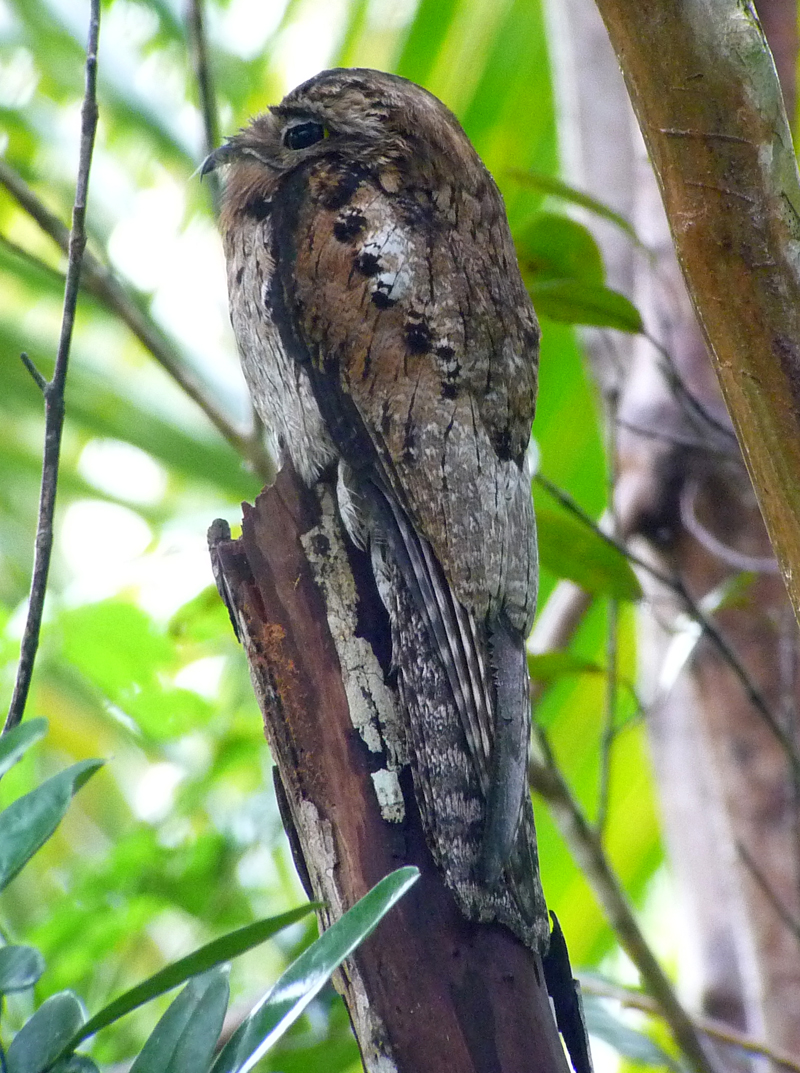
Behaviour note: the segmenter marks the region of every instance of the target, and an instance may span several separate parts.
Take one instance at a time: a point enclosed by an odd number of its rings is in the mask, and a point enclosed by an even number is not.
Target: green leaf
[[[636,307],[623,295],[604,286],[571,279],[532,280],[528,278],[528,289],[538,314],[556,321],[582,325],[611,328],[630,333],[637,333],[643,330],[642,319]]]
[[[674,1070],[678,1068],[669,1056],[649,1037],[625,1024],[611,1013],[603,1002],[595,996],[583,994],[584,1013],[587,1027],[590,1034],[604,1040],[609,1044],[622,1056],[643,1065]]]
[[[514,238],[523,271],[535,277],[536,281],[574,279],[601,286],[604,281],[604,270],[602,256],[596,241],[585,226],[563,215],[541,212]]]
[[[110,701],[128,715],[144,733],[157,740],[174,738],[207,722],[213,711],[208,702],[191,691],[170,686],[164,679],[163,671],[169,671],[176,661],[174,644],[142,609],[120,599],[110,599],[61,612],[55,624],[62,637],[62,649],[67,659],[101,690]]]
[[[80,1054],[75,1054],[66,1059],[60,1061],[49,1069],[47,1073],[101,1073],[100,1069],[91,1058],[86,1055]]]
[[[0,890],[4,889],[27,862],[53,833],[65,813],[74,794],[103,764],[103,760],[84,760],[54,776],[31,792],[14,802],[0,814]]]
[[[556,177],[532,171],[525,172],[515,169],[509,173],[523,185],[549,195],[557,197],[584,208],[598,216],[615,224],[628,234],[637,244],[642,245],[629,221],[606,205],[587,194],[572,187]]]
[[[11,1042],[6,1055],[8,1073],[41,1073],[59,1056],[65,1043],[73,1036],[85,1019],[85,1012],[78,998],[70,990],[56,994],[47,999],[23,1026]]]
[[[44,736],[48,727],[48,721],[44,718],[35,718],[20,724],[0,737],[0,777],[2,777],[33,744]]]
[[[226,969],[218,967],[205,974],[192,979],[171,1004],[156,1026],[128,1073],[198,1073],[208,1069],[223,1023],[229,995],[229,988]]]
[[[553,651],[539,654],[528,655],[528,666],[530,677],[538,682],[549,683],[567,675],[582,674],[605,674],[603,667],[596,663],[582,658],[568,651]]]
[[[443,43],[457,12],[458,4],[457,0],[423,0],[418,6],[400,55],[394,67],[396,73],[422,84],[426,84],[430,73],[439,57]]]
[[[43,973],[45,966],[44,958],[38,950],[32,947],[17,945],[8,945],[0,949],[0,994],[6,994],[17,991],[24,990],[33,986]]]
[[[125,993],[105,1007],[84,1024],[80,1031],[64,1050],[70,1050],[95,1033],[143,1004],[183,983],[191,977],[196,976],[254,947],[300,919],[317,906],[313,902],[275,917],[267,918],[229,933],[207,944],[191,954],[173,963]]]
[[[628,561],[623,554],[594,531],[569,515],[545,508],[536,508],[539,552],[542,565],[557,577],[571,580],[590,593],[620,599],[636,601],[642,597],[641,587]]]
[[[247,1073],[302,1013],[345,959],[369,936],[383,917],[419,878],[419,870],[408,866],[397,870],[382,880],[292,963],[275,985],[232,1036],[212,1067],[213,1073]]]

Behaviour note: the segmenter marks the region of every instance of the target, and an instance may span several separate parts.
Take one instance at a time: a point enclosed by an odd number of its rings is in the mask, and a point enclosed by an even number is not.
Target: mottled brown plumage
[[[310,79],[212,155],[206,167],[228,165],[221,223],[227,258],[232,319],[254,405],[307,483],[338,466],[339,507],[352,538],[370,549],[378,587],[389,613],[399,692],[404,703],[417,799],[432,851],[467,916],[504,922],[531,945],[545,945],[548,927],[539,883],[526,769],[529,717],[524,639],[532,623],[536,594],[535,530],[525,455],[534,412],[539,329],[518,268],[500,193],[453,115],[428,92],[402,79],[370,70],[333,70]]]

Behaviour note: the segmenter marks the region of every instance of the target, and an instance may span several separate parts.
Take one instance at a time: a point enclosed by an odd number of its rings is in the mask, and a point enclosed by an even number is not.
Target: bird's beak
[[[201,179],[214,171],[220,166],[228,163],[233,153],[231,143],[225,143],[207,156],[199,168],[199,174]]]

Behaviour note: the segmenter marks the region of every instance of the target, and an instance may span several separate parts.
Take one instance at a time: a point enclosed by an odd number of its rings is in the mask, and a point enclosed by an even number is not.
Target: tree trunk
[[[652,700],[647,720],[665,833],[685,926],[682,974],[693,985],[703,1011],[791,1053],[800,1053],[800,875],[796,752],[797,634],[753,494],[676,260],[652,171],[647,164],[611,50],[594,8],[585,0],[568,0],[560,72],[570,85],[569,179],[631,218],[656,260],[651,262],[609,226],[598,227],[612,286],[634,296],[651,336],[669,353],[672,369],[646,339],[622,346],[624,374],[617,378],[598,348],[592,351],[599,381],[608,390],[620,387],[617,509],[627,535],[643,537],[659,564],[672,570],[696,601],[748,569],[753,578],[715,620],[784,736],[782,743],[751,702],[729,663],[707,638],[692,653],[688,671],[667,690],[658,685],[684,607],[643,577],[649,605],[641,654]],[[799,342],[792,270],[782,276],[778,265],[786,250],[760,213],[779,185],[758,191],[753,145],[743,143],[737,101],[748,94],[710,74],[708,54],[700,55],[697,37],[668,39],[692,4],[599,4],[636,100],[675,231],[774,532],[794,524],[794,538],[783,542],[784,564],[799,531],[796,521],[777,520],[793,504],[764,470],[800,443],[793,425],[799,410],[792,400],[790,364]],[[760,270],[754,262],[756,244],[776,252],[775,262]],[[725,1054],[725,1068],[750,1068],[740,1055]],[[785,474],[799,488],[798,469],[786,460]],[[770,24],[781,25],[787,20],[771,5]],[[749,367],[730,355],[749,348]],[[772,344],[781,332],[789,351],[779,352]],[[717,5],[720,35],[727,5]],[[770,407],[769,432],[763,430],[763,411]],[[781,48],[784,71],[795,67]],[[755,216],[747,238],[747,214]]]
[[[568,1070],[549,1002],[540,959],[502,926],[471,923],[462,917],[427,848],[414,796],[397,694],[391,682],[388,619],[377,594],[366,554],[353,547],[341,529],[330,487],[307,490],[287,465],[252,507],[245,505],[242,538],[231,542],[225,523],[215,523],[209,536],[217,581],[245,650],[277,772],[282,810],[297,866],[309,894],[327,905],[320,917],[323,928],[339,917],[385,875],[404,864],[415,864],[422,877],[346,964],[337,981],[349,1011],[366,1070],[376,1073],[563,1073]]]

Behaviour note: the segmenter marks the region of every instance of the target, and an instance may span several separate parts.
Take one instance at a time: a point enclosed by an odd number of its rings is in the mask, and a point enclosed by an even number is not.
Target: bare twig
[[[735,448],[739,445],[732,427],[725,424],[714,415],[686,385],[669,350],[648,332],[644,332],[644,336],[661,357],[660,368],[676,399],[682,407],[688,418],[707,436],[709,432],[713,432],[725,442]]]
[[[198,90],[200,107],[203,119],[206,157],[219,146],[219,125],[216,99],[204,23],[203,0],[188,0],[186,12],[190,56]],[[219,204],[219,181],[216,173],[211,172],[206,178],[210,186],[215,212]]]
[[[643,984],[656,1001],[661,1014],[669,1026],[677,1043],[696,1073],[714,1073],[714,1064],[702,1045],[696,1027],[680,1003],[669,980],[663,971],[643,935],[622,886],[607,857],[597,834],[575,799],[556,762],[546,736],[541,728],[535,728],[534,735],[543,760],[532,759],[529,770],[531,786],[547,801],[552,816],[575,859],[602,906],[619,941],[639,971]]]
[[[616,713],[618,689],[618,645],[619,605],[617,600],[612,597],[608,600],[604,718],[600,744],[600,771],[596,825],[598,837],[602,839],[607,819],[609,803],[613,744],[616,731]],[[615,507],[617,468],[616,416],[618,409],[618,389],[614,387],[605,392],[606,408],[606,454],[608,471],[607,488],[609,507],[607,514],[610,534],[616,539],[620,539],[619,522]]]
[[[538,472],[533,479],[574,516],[622,554],[632,563],[649,574],[677,596],[683,602],[687,614],[698,623],[740,682],[749,701],[759,714],[783,750],[794,771],[800,776],[800,758],[792,740],[780,724],[761,691],[753,681],[737,654],[712,620],[688,591],[680,577],[668,574],[654,566],[634,553],[624,542],[613,537],[593,520],[572,497]]]
[[[710,1018],[694,1016],[692,1019],[698,1031],[722,1043],[737,1047],[746,1052],[766,1057],[772,1062],[795,1073],[800,1073],[800,1063],[788,1054],[776,1050],[765,1043],[755,1040],[723,1023]],[[622,1005],[650,1014],[661,1015],[658,1003],[649,995],[637,990],[624,987],[588,974],[578,973],[578,979],[584,992],[617,1001]]]
[[[217,404],[210,388],[202,382],[151,318],[143,310],[136,296],[123,286],[111,270],[86,250],[83,261],[82,286],[123,321],[144,346],[207,416],[220,433],[266,483],[274,480],[274,467],[261,441],[260,427],[246,431],[239,429]],[[50,212],[24,180],[0,157],[0,184],[10,192],[21,206],[65,253],[69,248],[69,232],[59,218]]]
[[[745,846],[741,841],[737,841],[736,846],[737,852],[749,872],[782,922],[794,935],[796,939],[800,942],[800,921],[794,917],[781,901],[754,859]]]
[[[22,640],[20,660],[12,699],[3,733],[17,726],[22,719],[29,691],[39,640],[53,541],[53,525],[64,414],[66,378],[86,238],[85,223],[89,178],[97,121],[96,83],[100,12],[100,0],[91,0],[90,19],[86,59],[85,90],[81,114],[81,129],[78,174],[68,246],[68,261],[60,338],[52,379],[45,382],[27,358],[22,357],[45,396],[45,433],[42,478],[33,570],[27,618]]]

